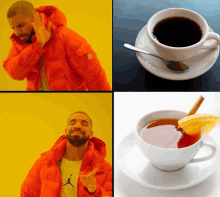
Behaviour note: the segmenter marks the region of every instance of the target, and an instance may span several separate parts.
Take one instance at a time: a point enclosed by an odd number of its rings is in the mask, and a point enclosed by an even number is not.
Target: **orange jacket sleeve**
[[[33,166],[29,172],[24,182],[21,187],[21,193],[20,197],[40,197],[41,184],[40,181],[40,168],[42,165],[42,160],[38,159]]]
[[[11,49],[7,58],[3,63],[3,66],[5,70],[9,75],[11,77],[16,80],[21,80],[25,79],[30,72],[36,65],[37,62],[40,58],[45,52],[45,49],[42,48],[40,44],[37,41],[32,44],[24,49],[24,50],[20,52],[17,48],[13,42]]]
[[[66,37],[66,51],[68,60],[70,65],[77,74],[82,78],[86,85],[89,90],[105,90],[110,91],[111,89],[110,85],[107,80],[106,74],[99,61],[96,54],[95,53],[92,49],[90,45],[82,38],[79,37],[76,33],[71,30],[68,30],[68,33]],[[79,41],[74,37],[77,36],[80,41]]]
[[[112,197],[112,171],[112,170],[108,172],[110,173],[108,173],[104,183],[103,186],[100,186],[98,183],[97,186],[96,190],[92,195],[92,196],[97,197],[103,196],[107,196]]]

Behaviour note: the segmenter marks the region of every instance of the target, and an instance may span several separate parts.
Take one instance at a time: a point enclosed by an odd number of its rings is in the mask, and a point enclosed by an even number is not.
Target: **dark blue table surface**
[[[148,21],[156,12],[169,8],[182,8],[189,9],[196,12],[205,18],[209,26],[216,33],[220,34],[220,0],[197,0],[193,1],[189,0],[113,0],[113,90],[116,91],[216,91],[220,90],[220,59],[219,57],[211,69],[202,75],[193,79],[181,81],[176,81],[164,79],[156,76],[147,71],[139,62],[134,51],[124,48],[124,43],[128,43],[134,46],[138,34],[142,28],[146,25]]]

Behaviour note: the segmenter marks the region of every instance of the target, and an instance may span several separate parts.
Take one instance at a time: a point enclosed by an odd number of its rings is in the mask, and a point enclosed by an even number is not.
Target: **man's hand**
[[[87,188],[90,193],[94,193],[96,189],[96,180],[94,176],[95,174],[98,170],[98,168],[94,169],[92,172],[88,173],[90,174],[84,175],[80,170],[79,175],[81,179],[82,184]]]
[[[42,15],[41,17],[37,11],[33,16],[34,18],[34,22],[32,23],[30,22],[34,29],[37,37],[37,41],[39,42],[42,47],[44,47],[44,46],[49,39],[50,39],[51,35],[51,22],[49,22],[47,31],[43,23],[43,20]]]

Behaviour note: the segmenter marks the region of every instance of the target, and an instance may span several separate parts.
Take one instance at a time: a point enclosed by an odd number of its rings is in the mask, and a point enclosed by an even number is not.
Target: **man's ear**
[[[29,17],[28,16],[25,20],[29,25],[33,25],[31,24],[35,21]]]
[[[89,138],[92,138],[93,136],[93,132],[92,129],[89,135]]]
[[[34,13],[30,13],[27,17],[27,19],[29,23],[33,23],[34,21],[34,17],[35,11]]]
[[[65,137],[67,132],[65,128]]]

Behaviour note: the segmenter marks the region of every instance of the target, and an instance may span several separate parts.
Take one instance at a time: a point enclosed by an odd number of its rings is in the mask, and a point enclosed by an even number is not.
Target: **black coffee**
[[[201,40],[202,36],[202,31],[200,27],[197,23],[190,19],[183,17],[172,17],[164,19],[156,24],[153,30],[153,34],[159,42],[165,45],[175,47],[186,47],[195,44]]]

